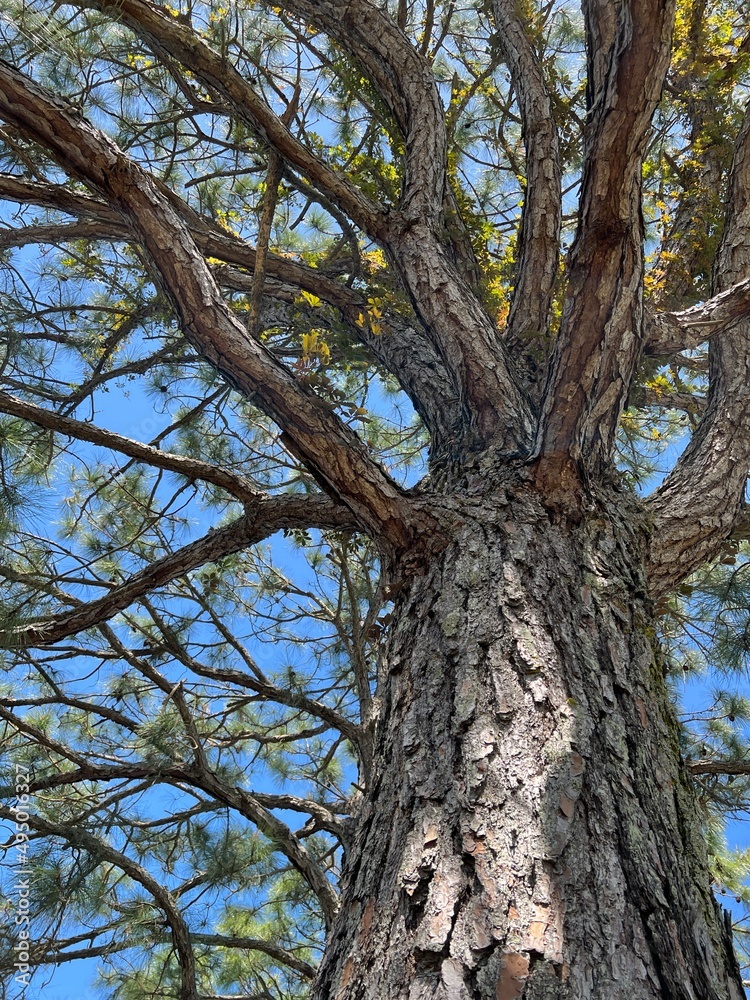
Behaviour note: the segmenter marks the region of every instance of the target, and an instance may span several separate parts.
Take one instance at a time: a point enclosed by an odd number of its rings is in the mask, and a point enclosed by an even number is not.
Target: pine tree
[[[0,13],[0,174],[3,331],[0,398],[1,758],[4,912],[0,949],[8,996],[75,960],[97,959],[105,994],[118,1000],[313,997],[317,1000],[738,1000],[744,989],[725,897],[746,900],[750,853],[726,851],[724,821],[744,808],[750,791],[749,703],[737,682],[750,652],[746,487],[750,459],[750,118],[743,106],[750,78],[747,12],[722,0],[589,0],[543,4],[510,0],[297,0],[156,4],[146,0],[6,0]],[[704,675],[703,703],[679,704],[685,676]]]

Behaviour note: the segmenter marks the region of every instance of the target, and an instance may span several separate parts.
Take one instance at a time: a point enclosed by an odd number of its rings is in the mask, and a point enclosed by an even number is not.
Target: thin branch
[[[261,952],[280,964],[288,966],[306,978],[311,979],[315,977],[316,971],[314,967],[290,954],[283,948],[268,941],[260,939],[213,934],[191,933],[191,939],[194,943],[208,946],[212,949],[217,948],[225,948]]]
[[[81,827],[71,823],[54,823],[35,814],[29,814],[27,822],[32,829],[44,834],[59,837],[74,847],[81,848],[91,855],[118,868],[148,891],[163,912],[172,932],[172,940],[179,959],[181,979],[180,1000],[199,1000],[195,977],[195,962],[187,926],[171,894],[147,870],[100,838],[93,835]],[[10,807],[0,806],[0,818],[13,821],[15,815]]]
[[[251,333],[256,334],[258,329],[260,306],[265,284],[266,266],[272,227],[278,199],[279,187],[282,177],[284,161],[277,150],[272,149],[269,154],[266,185],[258,231],[255,268],[253,274],[253,282],[251,294],[249,326]],[[293,97],[280,119],[283,124],[288,127],[293,119],[298,106],[300,92],[299,83],[295,89]]]
[[[309,814],[317,823],[320,829],[324,829],[333,834],[340,839],[343,839],[343,831],[341,823],[333,813],[326,807],[314,801],[291,795],[259,793],[255,792],[254,797],[263,806],[270,809],[283,809]]]
[[[386,310],[383,318],[384,336],[372,334],[367,323],[358,323],[358,317],[367,312],[366,296],[327,276],[320,270],[269,252],[265,256],[266,276],[286,283],[282,289],[266,281],[265,290],[269,296],[290,300],[288,285],[310,292],[339,310],[353,340],[363,343],[380,363],[398,379],[430,431],[435,452],[441,452],[443,442],[456,440],[462,415],[459,394],[438,353],[414,320],[409,320],[393,310]],[[21,246],[39,242],[52,244],[82,238],[136,241],[138,237],[118,213],[113,212],[104,202],[84,195],[75,195],[62,186],[21,180],[6,174],[0,174],[0,198],[80,215],[81,221],[73,224],[43,225],[0,231],[0,246]],[[197,215],[182,202],[175,203],[203,255],[227,261],[226,265],[212,265],[212,273],[220,286],[252,294],[257,254],[245,241],[220,229],[209,220]]]
[[[115,587],[105,596],[58,615],[15,626],[0,633],[0,646],[5,648],[32,647],[42,648],[109,620],[146,594],[205,564],[243,550],[283,528],[307,527],[354,528],[355,524],[352,515],[346,508],[320,496],[281,495],[264,497],[256,502],[252,510],[248,508],[245,516],[218,530],[212,530],[196,541],[152,563],[123,583]]]
[[[257,797],[241,788],[228,786],[215,775],[206,769],[191,769],[189,780],[202,790],[227,804],[252,821],[289,860],[303,876],[319,900],[327,928],[331,926],[338,909],[338,896],[320,866],[314,861],[293,832],[272,813],[261,804]]]
[[[78,765],[78,770],[45,777],[29,784],[30,789],[37,791],[88,781],[132,780],[146,778],[160,778],[173,784],[184,784],[200,790],[236,810],[255,825],[295,867],[303,876],[320,901],[326,922],[330,926],[338,907],[338,896],[323,871],[300,842],[297,836],[264,805],[260,797],[237,786],[228,785],[197,759],[192,765],[178,763],[171,765],[134,764],[102,765],[92,763],[67,750],[66,757]],[[49,749],[58,750],[58,744],[35,727],[0,708],[0,715],[14,727]],[[87,836],[77,824],[69,823],[65,828]],[[42,827],[38,827],[44,832],[58,832]],[[169,894],[162,890],[165,895],[174,902]],[[75,840],[68,838],[70,843],[76,844]]]
[[[243,503],[254,504],[263,498],[264,494],[253,487],[252,483],[242,476],[200,460],[177,454],[169,453],[86,422],[67,417],[0,391],[0,412],[22,418],[38,426],[115,451],[141,462],[176,473],[189,479],[208,482],[223,489]]]
[[[34,205],[79,216],[83,221],[76,224],[40,225],[0,231],[0,247],[20,246],[41,242],[58,243],[81,238],[122,240],[132,242],[140,238],[124,216],[99,199],[72,192],[63,185],[39,183],[0,173],[0,198],[26,205]],[[170,191],[170,201],[188,227],[203,256],[216,258],[253,271],[256,265],[256,251],[243,240],[223,230],[209,219],[199,215]],[[365,301],[358,293],[329,277],[320,271],[293,260],[268,253],[266,257],[266,271],[268,275],[313,293],[337,308],[361,312]]]
[[[212,667],[197,660],[176,642],[167,640],[164,648],[198,676],[231,684],[250,691],[260,698],[299,710],[326,723],[330,727],[338,731],[355,746],[360,747],[364,737],[363,730],[356,724],[328,705],[301,692],[273,684],[259,671],[253,675],[235,668]],[[109,643],[125,662],[139,671],[143,671],[143,661],[124,646],[110,627],[102,624],[101,629]],[[229,630],[219,628],[225,638],[231,642]]]
[[[158,53],[165,53],[185,66],[213,93],[229,103],[243,120],[288,162],[292,164],[349,215],[359,225],[376,238],[385,219],[382,207],[371,201],[341,173],[337,172],[312,153],[310,149],[296,138],[245,78],[219,53],[165,9],[145,0],[118,0],[113,5],[106,0],[85,0],[79,6],[97,9],[123,23]]]
[[[269,160],[261,215],[258,230],[255,267],[253,272],[248,326],[251,333],[256,336],[259,331],[260,308],[265,285],[266,267],[272,226],[278,200],[278,189],[282,174],[282,160],[276,151],[272,150],[269,155]]]
[[[706,401],[704,397],[694,395],[688,392],[666,391],[661,391],[651,388],[639,387],[631,393],[631,404],[640,407],[654,407],[664,409],[676,409],[694,416],[702,414],[706,406]]]

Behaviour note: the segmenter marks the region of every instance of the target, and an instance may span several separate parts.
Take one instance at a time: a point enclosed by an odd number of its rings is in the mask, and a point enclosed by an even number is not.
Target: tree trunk
[[[702,841],[701,816],[679,761],[678,730],[654,637],[653,614],[643,584],[644,519],[636,500],[610,490],[575,525],[555,520],[532,491],[479,470],[467,477],[463,503],[445,508],[453,539],[442,555],[398,594],[391,638],[383,657],[373,785],[362,806],[356,835],[345,863],[341,908],[315,988],[316,998],[544,1000],[737,1000],[744,995],[728,922],[712,896]]]

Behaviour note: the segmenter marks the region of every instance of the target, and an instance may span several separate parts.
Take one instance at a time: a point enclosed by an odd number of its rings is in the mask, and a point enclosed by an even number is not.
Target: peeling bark
[[[380,545],[396,602],[375,700],[364,694],[361,727],[323,703],[234,668],[195,664],[184,650],[168,650],[207,680],[234,683],[337,728],[359,751],[365,790],[345,866],[340,912],[331,881],[270,809],[303,807],[303,800],[255,795],[222,785],[200,756],[186,779],[242,813],[277,842],[317,895],[332,932],[315,988],[316,1000],[733,1000],[743,995],[728,925],[711,895],[696,804],[679,758],[678,731],[654,638],[652,602],[709,557],[737,525],[750,458],[750,123],[740,135],[713,300],[680,312],[644,317],[641,164],[669,57],[674,0],[585,0],[589,101],[578,234],[571,253],[561,332],[552,351],[545,342],[557,257],[561,171],[549,96],[515,5],[493,0],[524,121],[529,191],[521,228],[518,282],[506,343],[477,298],[474,265],[447,183],[444,112],[428,60],[431,25],[419,51],[404,34],[407,6],[400,4],[398,22],[369,0],[282,0],[281,7],[324,28],[368,74],[404,136],[402,199],[387,211],[299,140],[236,69],[181,19],[147,0],[87,0],[79,5],[112,13],[159,53],[188,66],[206,89],[268,144],[279,176],[304,177],[334,213],[384,247],[413,304],[415,323],[393,317],[393,340],[358,333],[382,364],[398,375],[433,437],[433,476],[412,492],[398,488],[356,432],[241,325],[224,301],[219,284],[250,289],[257,310],[264,269],[282,299],[298,287],[316,292],[355,326],[362,294],[313,269],[269,254],[266,237],[255,250],[206,221],[84,119],[18,71],[0,62],[0,113],[98,197],[0,174],[0,196],[76,215],[77,224],[26,229],[28,241],[81,237],[139,241],[151,261],[186,336],[204,359],[277,422],[290,449],[331,496],[258,496],[243,479],[0,393],[0,410],[171,471],[212,482],[246,503],[246,516],[162,558],[96,600],[5,634],[0,643],[43,647],[96,625],[123,662],[151,678],[154,670],[123,646],[107,623],[128,605],[209,560],[243,549],[280,527],[313,525],[366,531]],[[672,475],[647,505],[602,485],[616,479],[612,455],[616,429],[640,355],[686,349],[711,336],[710,389],[699,428]],[[183,964],[183,997],[195,1000],[187,932],[161,896]],[[540,414],[529,397],[536,384],[522,357],[531,338],[549,369]],[[325,828],[339,831],[338,819],[312,808]],[[159,888],[134,873],[159,903]],[[205,256],[227,262],[212,271]]]
[[[645,549],[644,518],[633,500],[604,495],[576,528],[553,522],[535,493],[483,468],[470,475],[460,506],[446,505],[446,518],[454,517],[454,538],[443,556],[397,600],[394,629],[384,654],[378,696],[381,708],[372,793],[363,802],[355,839],[345,867],[341,910],[314,990],[318,1000],[461,1000],[737,1000],[744,995],[727,924],[710,892],[696,805],[679,761],[677,726],[650,627],[651,615],[640,560]]]

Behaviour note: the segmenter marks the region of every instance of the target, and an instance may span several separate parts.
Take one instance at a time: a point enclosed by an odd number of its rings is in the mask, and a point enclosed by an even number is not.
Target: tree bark
[[[466,479],[466,493],[447,503],[443,513],[453,526],[452,542],[425,572],[398,593],[391,637],[382,659],[374,774],[345,863],[341,907],[313,993],[317,1000],[427,1000],[532,1000],[739,1000],[743,992],[728,925],[711,893],[701,834],[701,818],[679,759],[678,726],[666,688],[642,568],[647,522],[636,499],[603,493],[575,525],[556,522],[533,491],[512,476],[477,467]]]

